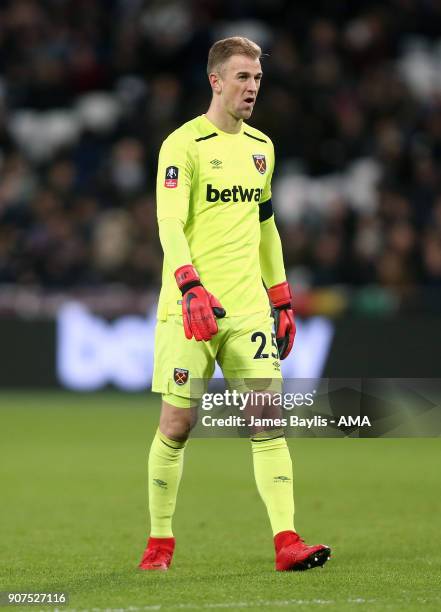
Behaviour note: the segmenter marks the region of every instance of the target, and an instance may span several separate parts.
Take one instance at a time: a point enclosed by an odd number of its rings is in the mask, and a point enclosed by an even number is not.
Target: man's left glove
[[[293,345],[296,332],[296,326],[294,318],[293,305],[293,298],[289,284],[285,281],[268,289],[268,294],[273,307],[273,313],[275,324],[276,337],[279,354],[281,360],[285,359],[289,354]]]
[[[218,326],[215,318],[224,318],[226,313],[219,301],[203,287],[196,269],[191,265],[186,265],[179,268],[175,271],[175,276],[178,286],[182,293],[182,309],[184,330],[187,340],[193,337],[198,341],[209,341],[218,331]]]

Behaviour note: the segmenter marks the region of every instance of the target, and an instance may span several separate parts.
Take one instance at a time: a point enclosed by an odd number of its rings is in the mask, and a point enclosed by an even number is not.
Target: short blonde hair
[[[262,52],[260,47],[252,41],[244,37],[236,36],[220,40],[213,44],[209,51],[207,67],[207,75],[220,69],[225,62],[233,55],[243,55],[255,59],[260,59]]]

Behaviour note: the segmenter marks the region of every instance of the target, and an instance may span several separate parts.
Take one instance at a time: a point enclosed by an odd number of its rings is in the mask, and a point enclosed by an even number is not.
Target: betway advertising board
[[[153,369],[155,318],[155,308],[145,316],[129,314],[108,320],[92,312],[79,302],[67,302],[62,305],[54,319],[26,319],[10,316],[0,318],[0,388],[56,387],[80,391],[95,391],[109,386],[126,391],[142,391],[150,388]],[[439,377],[441,372],[441,320],[435,316],[413,316],[395,315],[387,318],[363,317],[346,317],[334,321],[323,317],[297,318],[297,333],[293,352],[282,363],[282,371],[285,378],[316,379],[322,377],[411,377]],[[222,377],[221,371],[217,368],[214,376]]]

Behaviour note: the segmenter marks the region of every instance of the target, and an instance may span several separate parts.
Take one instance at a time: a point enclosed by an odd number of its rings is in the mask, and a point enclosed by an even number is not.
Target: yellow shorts
[[[244,387],[249,389],[249,381],[258,380],[272,381],[279,386],[281,380],[280,363],[274,331],[273,319],[269,311],[245,316],[229,317],[217,320],[219,331],[209,342],[189,340],[185,337],[181,315],[168,315],[167,320],[158,320],[155,335],[155,354],[152,390],[162,394],[165,401],[179,407],[187,407],[189,399],[200,398],[205,391],[208,381],[212,378],[217,360],[229,385],[241,391]],[[179,401],[179,397],[186,401]]]

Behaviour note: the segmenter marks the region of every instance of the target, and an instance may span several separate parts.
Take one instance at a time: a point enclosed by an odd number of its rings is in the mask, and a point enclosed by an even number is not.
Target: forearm
[[[197,272],[192,265],[190,249],[183,230],[184,226],[183,222],[177,218],[172,217],[163,219],[158,222],[160,239],[164,253],[164,257],[167,265],[173,272],[178,286],[182,294],[182,308],[184,331],[186,338],[190,340],[194,337],[196,341],[209,341],[219,331],[216,319],[225,317],[226,313],[221,304],[215,297],[204,288]]]
[[[163,250],[166,263],[173,272],[184,265],[188,265],[192,263],[190,249],[184,233],[184,224],[179,218],[164,218],[158,222],[160,240]]]
[[[261,234],[259,253],[262,277],[265,284],[268,288],[283,282],[286,280],[286,276],[283,258],[282,246],[279,234],[274,219],[274,215],[260,224]]]

